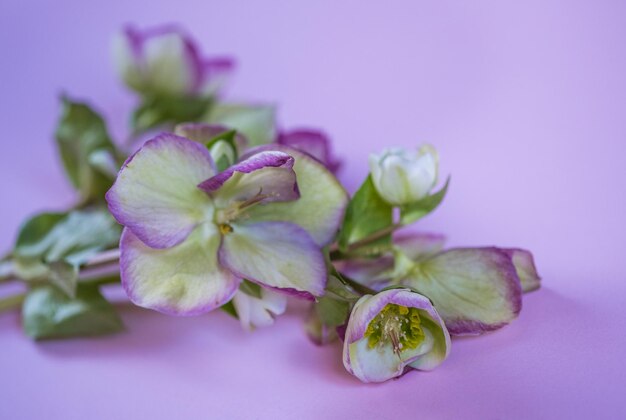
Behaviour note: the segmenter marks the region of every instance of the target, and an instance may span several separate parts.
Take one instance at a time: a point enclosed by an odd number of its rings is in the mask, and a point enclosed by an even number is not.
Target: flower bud
[[[408,289],[398,288],[385,290],[375,295],[366,295],[360,298],[355,305],[348,321],[343,350],[343,362],[346,369],[363,382],[382,382],[402,375],[407,369],[432,370],[444,361],[449,353],[451,343],[449,334],[442,320],[428,298]]]
[[[129,87],[142,94],[155,95],[192,95],[199,94],[209,86],[215,90],[214,82],[222,80],[224,75],[232,70],[233,64],[230,59],[219,59],[205,60],[200,55],[198,49],[192,40],[176,27],[166,26],[142,31],[137,30],[132,27],[128,27],[114,38],[113,49],[115,65],[120,76]]]
[[[381,156],[374,154],[370,155],[369,161],[372,180],[377,191],[384,200],[393,205],[406,205],[427,197],[437,181],[438,169],[438,155],[435,149],[429,145],[424,145],[414,152],[403,149],[386,149]]]

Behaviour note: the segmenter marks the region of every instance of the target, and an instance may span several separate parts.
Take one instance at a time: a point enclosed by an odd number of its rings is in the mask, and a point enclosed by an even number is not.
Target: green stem
[[[4,312],[12,309],[16,309],[20,307],[25,298],[26,294],[24,293],[19,294],[0,299],[0,312]]]
[[[343,283],[351,288],[358,293],[364,295],[369,294],[373,294],[371,295],[378,293],[374,290],[362,284],[357,281],[350,278],[341,273],[336,272],[337,276]]]

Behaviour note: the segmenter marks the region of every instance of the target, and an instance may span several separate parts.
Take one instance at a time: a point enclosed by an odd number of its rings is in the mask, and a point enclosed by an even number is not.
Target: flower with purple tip
[[[234,69],[234,61],[230,58],[215,58],[207,59],[201,56],[198,48],[192,39],[176,26],[171,25],[153,28],[142,31],[128,25],[114,40],[113,46],[114,62],[119,75],[130,88],[144,95],[171,95],[175,96],[196,95],[203,93],[215,93]]]
[[[404,288],[386,289],[374,295],[365,295],[358,300],[351,312],[346,331],[343,349],[343,362],[346,369],[363,382],[382,382],[400,376],[409,369],[431,370],[440,365],[448,356],[451,345],[450,337],[443,321],[427,297]]]
[[[347,194],[337,181],[320,163],[297,151],[262,150],[254,153],[219,174],[208,150],[202,144],[171,134],[163,134],[149,141],[124,164],[106,197],[111,213],[125,227],[120,243],[120,262],[122,283],[131,300],[138,305],[174,315],[194,315],[214,309],[229,301],[235,295],[243,278],[266,287],[306,297],[323,295],[327,272],[321,248],[333,240],[345,210]],[[306,212],[302,206],[316,208]]]

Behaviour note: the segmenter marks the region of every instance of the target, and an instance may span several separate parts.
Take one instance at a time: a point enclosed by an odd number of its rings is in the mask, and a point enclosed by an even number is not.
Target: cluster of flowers
[[[119,241],[119,278],[132,303],[170,315],[198,315],[220,307],[239,319],[245,329],[268,326],[285,311],[288,296],[312,301],[306,328],[309,335],[319,345],[342,339],[345,369],[364,382],[380,382],[399,376],[411,369],[430,370],[442,363],[451,351],[450,335],[479,334],[500,328],[516,318],[521,308],[522,293],[540,287],[531,253],[517,248],[459,248],[445,250],[442,235],[398,231],[432,212],[445,197],[448,181],[438,192],[438,153],[429,144],[414,150],[390,149],[370,158],[370,174],[351,198],[335,176],[340,162],[332,156],[327,136],[311,129],[279,133],[267,120],[268,108],[223,104],[217,95],[234,66],[232,59],[203,59],[194,43],[177,28],[162,28],[143,32],[129,28],[116,38],[114,51],[118,71],[127,86],[139,93],[143,100],[133,117],[135,132],[163,131],[149,139],[116,170],[121,152],[111,149],[103,156],[102,147],[87,156],[93,167],[100,168],[99,174],[114,174],[97,193],[91,193],[97,177],[93,174],[87,187],[79,188],[87,202],[105,194],[107,208],[123,229]],[[57,288],[68,283],[59,280],[58,260],[33,252],[32,231],[21,234],[15,251],[17,275],[26,280],[49,278]],[[93,246],[63,261],[78,269],[88,266],[94,255],[109,245]],[[28,297],[24,306],[42,304]],[[29,263],[37,259],[37,270]]]

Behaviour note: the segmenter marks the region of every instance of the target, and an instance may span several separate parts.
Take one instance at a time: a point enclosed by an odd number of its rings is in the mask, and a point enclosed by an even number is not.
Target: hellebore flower
[[[435,149],[429,145],[424,145],[415,152],[397,148],[384,150],[381,156],[374,154],[370,155],[369,162],[372,180],[376,189],[382,198],[390,204],[399,206],[413,203],[427,196],[437,182],[438,172],[438,155]]]
[[[171,134],[163,134],[143,144],[142,148],[127,160],[106,197],[111,213],[125,227],[120,242],[120,267],[122,284],[131,300],[138,305],[174,315],[193,315],[209,311],[226,303],[234,296],[243,279],[271,288],[306,297],[322,295],[327,278],[326,269],[321,249],[334,238],[346,206],[347,194],[335,178],[320,164],[303,153],[293,150],[286,151],[268,150],[253,152],[245,159],[218,174],[209,152],[202,144]]]
[[[358,300],[352,311],[347,326],[343,350],[343,362],[346,369],[363,382],[382,382],[402,375],[407,367],[419,370],[432,370],[441,364],[449,354],[451,343],[450,337],[442,319],[427,298],[408,289],[398,288],[381,291],[375,295],[365,295]]]
[[[324,164],[331,172],[336,173],[341,166],[341,162],[334,157],[332,153],[330,140],[326,134],[319,131],[301,129],[280,133],[277,139],[277,143],[291,147],[306,152]]]
[[[200,54],[196,44],[178,28],[174,26],[164,26],[141,31],[129,26],[114,38],[113,49],[115,65],[120,76],[129,87],[142,94],[163,95],[194,95],[202,93],[214,93],[233,70],[234,66],[233,60],[229,58],[204,59]]]

